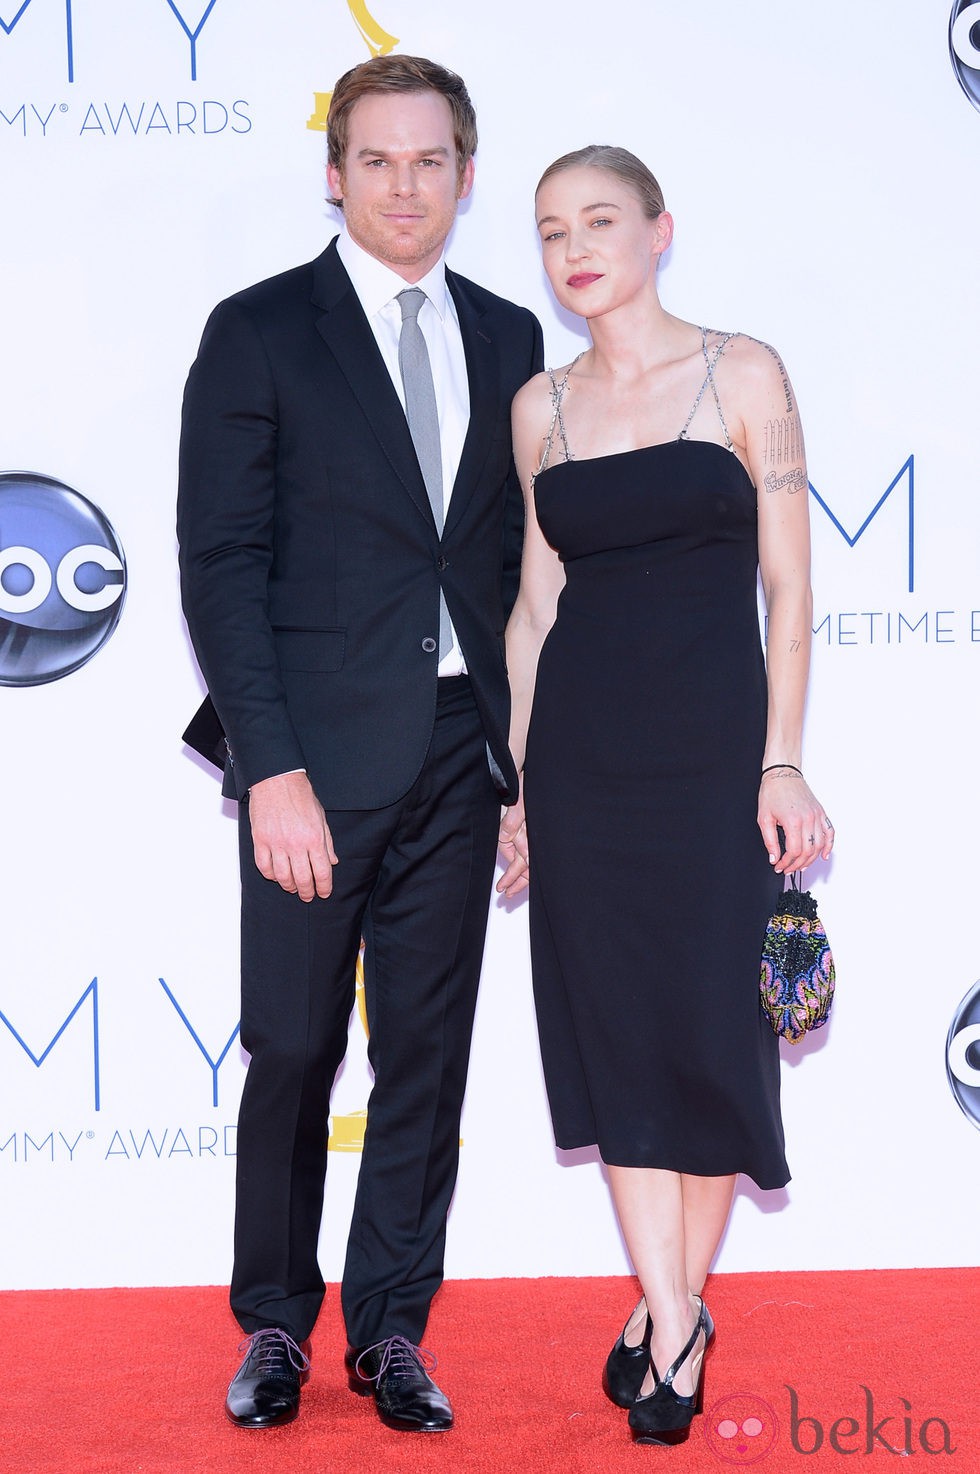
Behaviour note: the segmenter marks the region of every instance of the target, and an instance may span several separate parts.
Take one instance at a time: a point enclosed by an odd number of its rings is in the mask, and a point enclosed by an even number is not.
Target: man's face
[[[468,195],[473,183],[473,160],[468,160],[460,177],[457,166],[451,109],[446,99],[435,91],[367,94],[356,103],[350,115],[347,152],[341,169],[328,165],[328,182],[332,195],[343,200],[346,226],[351,237],[373,256],[387,264],[409,283],[418,281],[437,262],[455,217],[458,200]]]

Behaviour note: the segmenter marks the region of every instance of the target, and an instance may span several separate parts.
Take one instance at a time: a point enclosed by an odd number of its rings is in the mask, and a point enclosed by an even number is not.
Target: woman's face
[[[636,192],[614,173],[595,166],[580,166],[561,171],[544,182],[536,196],[536,213],[545,269],[558,301],[569,310],[592,319],[623,305],[654,282],[658,257],[670,242],[672,219],[664,212],[654,221],[646,216]]]

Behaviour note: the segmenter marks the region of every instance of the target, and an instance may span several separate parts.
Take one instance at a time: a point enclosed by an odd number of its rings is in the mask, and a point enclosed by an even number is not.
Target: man
[[[306,1347],[325,1289],[315,1254],[322,1210],[330,1086],[346,1049],[357,950],[363,934],[370,1061],[375,1075],[342,1287],[350,1388],[373,1396],[381,1420],[398,1429],[447,1430],[453,1414],[419,1345],[442,1273],[446,1217],[457,1173],[459,1124],[502,800],[514,802],[518,782],[507,747],[508,695],[501,634],[517,585],[523,512],[510,449],[509,408],[516,389],[541,366],[541,331],[531,315],[446,270],[442,253],[460,201],[473,186],[476,119],[462,79],[428,60],[392,55],[358,65],[337,83],[328,123],[328,182],[346,227],[317,260],[235,295],[212,313],[185,391],[178,518],[184,611],[227,747],[226,790],[239,797],[242,882],[242,1040],[251,1057],[241,1105],[232,1307],[250,1342],[228,1393],[226,1412],[242,1428],[266,1427],[294,1419],[309,1366]]]

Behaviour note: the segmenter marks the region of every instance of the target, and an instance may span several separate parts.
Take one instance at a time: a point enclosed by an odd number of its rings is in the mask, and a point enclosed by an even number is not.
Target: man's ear
[[[467,197],[472,190],[475,172],[474,158],[470,155],[464,166],[460,176],[457,192],[457,198],[461,200]]]

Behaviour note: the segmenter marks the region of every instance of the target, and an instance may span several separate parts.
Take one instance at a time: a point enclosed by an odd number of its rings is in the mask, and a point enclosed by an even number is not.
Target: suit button
[[[437,561],[437,569],[441,572],[446,570],[449,565],[448,561],[444,556],[440,556]]]
[[[426,637],[421,642],[421,648],[426,653],[432,653],[436,651],[437,647],[437,641],[431,637]]]

